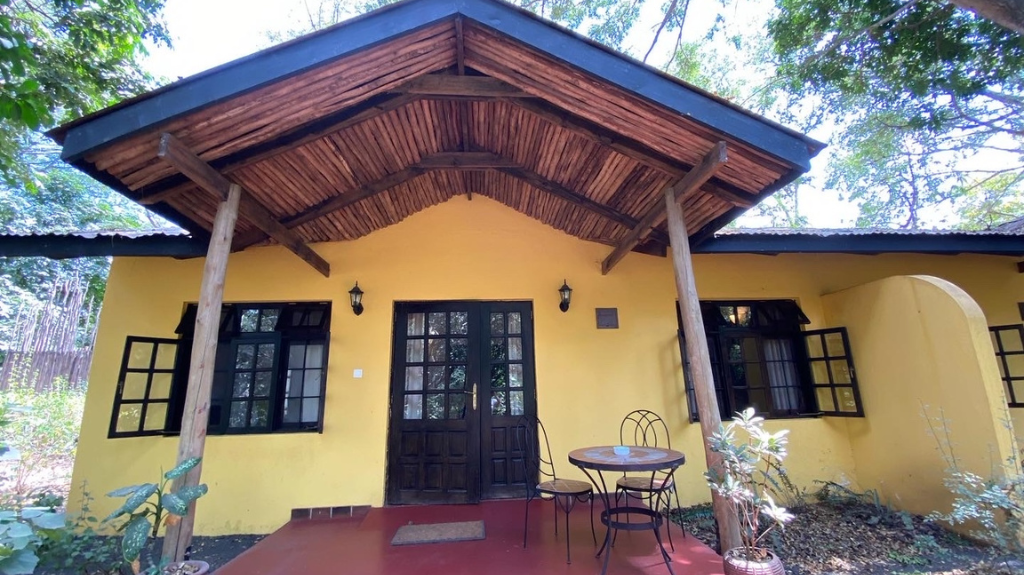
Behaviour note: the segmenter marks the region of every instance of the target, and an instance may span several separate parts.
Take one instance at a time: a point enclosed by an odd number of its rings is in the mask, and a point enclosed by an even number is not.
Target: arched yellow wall
[[[358,240],[313,246],[332,265],[332,278],[326,278],[280,247],[253,249],[231,256],[225,288],[225,302],[334,300],[324,433],[209,437],[203,475],[211,490],[197,508],[197,534],[266,533],[286,522],[291,508],[383,504],[392,316],[394,300],[512,299],[533,301],[539,414],[546,422],[561,475],[584,477],[566,463],[565,454],[574,447],[617,441],[618,420],[631,409],[646,408],[661,412],[672,426],[673,444],[691,456],[679,477],[684,504],[709,498],[700,475],[704,469],[699,427],[688,423],[676,336],[675,293],[670,259],[630,254],[607,276],[600,275],[600,262],[611,248],[570,237],[484,197],[456,198]],[[75,487],[88,480],[88,490],[97,497],[93,510],[102,517],[113,505],[101,495],[116,487],[152,479],[174,462],[177,438],[106,439],[118,369],[126,334],[172,337],[184,302],[197,300],[203,260],[116,258],[113,264],[101,319],[74,476]],[[963,285],[995,321],[1011,322],[1024,286],[1011,258],[986,257],[731,255],[696,257],[696,280],[702,298],[797,298],[815,327],[826,327],[821,295],[894,274],[931,273]],[[772,421],[772,427],[792,429],[790,473],[799,484],[854,476],[855,464],[843,418]],[[619,330],[596,330],[595,307],[618,307]],[[365,312],[356,318],[349,309],[347,292],[357,279],[365,292]],[[557,289],[565,278],[574,289],[572,307],[565,315],[559,311]],[[919,425],[919,418],[905,417],[906,425]],[[356,368],[364,370],[362,379],[352,378]]]
[[[848,327],[864,409],[868,417],[849,420],[850,439],[859,487],[877,489],[884,499],[901,508],[926,515],[940,506],[945,511],[953,499],[943,483],[947,464],[939,448],[956,457],[963,469],[988,477],[1015,451],[1014,440],[998,421],[1006,411],[1006,399],[993,355],[988,328],[982,309],[965,292],[950,282],[929,276],[895,276],[824,296],[823,300],[829,322]]]

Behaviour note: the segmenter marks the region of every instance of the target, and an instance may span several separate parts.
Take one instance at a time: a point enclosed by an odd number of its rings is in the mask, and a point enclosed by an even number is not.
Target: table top
[[[614,452],[614,446],[596,446],[582,448],[571,451],[568,456],[570,463],[582,468],[604,471],[653,471],[672,468],[676,468],[685,463],[685,456],[682,452],[666,448],[652,447],[629,446],[629,454],[619,455]]]

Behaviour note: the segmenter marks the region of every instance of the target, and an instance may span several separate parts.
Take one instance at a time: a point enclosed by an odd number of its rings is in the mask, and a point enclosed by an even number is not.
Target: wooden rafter
[[[487,97],[493,98],[528,99],[534,96],[514,86],[496,78],[485,76],[461,76],[446,74],[426,74],[416,78],[398,88],[394,92],[427,96]]]
[[[268,141],[264,142],[210,162],[211,167],[223,174],[228,175],[246,167],[292,150],[330,134],[369,120],[418,100],[418,96],[406,94],[387,94],[297,127]],[[143,193],[137,200],[142,205],[151,205],[164,201],[190,188],[190,181],[183,176],[172,176],[144,188]]]
[[[681,178],[690,171],[692,167],[675,160],[640,143],[622,136],[615,132],[592,123],[582,118],[576,117],[540,100],[516,99],[509,102],[549,122],[616,151],[621,154],[676,178]],[[702,190],[741,208],[749,208],[757,203],[757,198],[733,185],[718,179],[714,179]]]
[[[676,201],[690,192],[699,188],[712,177],[715,172],[727,161],[727,147],[725,142],[718,142],[704,158],[700,164],[690,171],[671,187]],[[656,226],[666,219],[666,214],[664,206],[659,200],[620,242],[612,252],[602,263],[602,274],[608,274],[614,266]]]
[[[332,197],[306,209],[299,213],[281,220],[280,224],[290,229],[304,224],[377,195],[431,170],[460,170],[471,171],[492,169],[523,181],[535,188],[631,229],[639,224],[637,220],[612,208],[608,207],[499,155],[486,152],[444,152],[422,158],[420,162],[339,196]],[[265,240],[267,235],[256,232],[240,235],[235,242],[234,249],[240,250]],[[649,236],[663,245],[668,243],[667,235],[654,229]]]
[[[470,122],[470,102],[463,100],[458,103],[459,109],[459,120],[461,136],[461,152],[469,152],[472,148]],[[466,69],[465,64],[465,56],[464,25],[463,18],[460,16],[455,19],[457,72],[459,76],[465,76]],[[472,190],[470,174],[464,173],[461,176],[468,200],[472,200]]]
[[[206,191],[222,199],[227,198],[234,183],[201,159],[171,134],[165,133],[161,136],[158,152],[158,156],[166,161]],[[269,236],[273,238],[301,258],[326,277],[330,275],[330,264],[310,248],[292,231],[279,222],[268,209],[242,189],[239,205],[240,214]]]

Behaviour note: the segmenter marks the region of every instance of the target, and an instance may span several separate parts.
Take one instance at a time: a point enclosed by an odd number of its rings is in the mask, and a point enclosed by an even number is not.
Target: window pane
[[[523,364],[511,364],[508,366],[509,370],[509,386],[513,388],[518,388],[523,387]]]
[[[174,368],[176,356],[177,346],[165,344],[159,344],[157,347],[157,356],[154,368],[160,370],[173,370]]]
[[[244,333],[252,333],[258,331],[259,313],[259,309],[246,309],[242,312],[240,324],[240,331]]]
[[[830,357],[844,356],[846,355],[842,335],[839,333],[832,332],[834,333],[826,333],[825,337],[827,352]]]
[[[469,340],[464,338],[452,338],[449,343],[449,361],[454,362],[463,362],[467,360],[468,354]]]
[[[286,397],[297,397],[301,396],[303,376],[303,370],[289,370],[287,375],[286,384]]]
[[[426,399],[427,407],[426,411],[427,415],[427,419],[434,420],[444,419],[445,415],[444,394],[427,394]]]
[[[236,352],[235,367],[237,369],[252,369],[254,364],[255,356],[255,346],[250,344],[243,345],[239,345]]]
[[[142,406],[138,404],[120,405],[116,427],[116,431],[120,433],[131,432],[137,432],[140,428]]]
[[[406,362],[413,363],[418,363],[423,362],[424,354],[424,340],[420,339],[409,339],[407,342]]]
[[[427,349],[428,361],[433,362],[444,362],[446,355],[446,340],[442,338],[432,339],[427,340]]]
[[[444,366],[429,366],[427,369],[427,389],[432,390],[445,390],[445,370]]]
[[[423,366],[411,366],[406,367],[405,390],[418,391],[423,389]]]
[[[300,421],[301,399],[285,399],[283,418],[285,423],[297,423]]]
[[[151,403],[147,406],[146,415],[146,420],[143,429],[146,431],[160,431],[165,428],[167,411],[167,403]]]
[[[305,397],[316,397],[320,395],[321,385],[321,370],[317,369],[305,371],[303,389],[302,395]]]
[[[255,381],[254,396],[265,397],[270,394],[271,383],[274,375],[268,371],[264,371],[255,373]]]
[[[310,367],[319,368],[324,367],[324,344],[320,343],[312,343],[307,345],[306,350],[305,367],[310,368]]]
[[[249,398],[253,374],[250,372],[235,373],[232,397],[235,398]]]
[[[819,409],[826,412],[832,411],[836,411],[835,405],[830,388],[816,388],[816,393]]]
[[[1009,352],[1016,351],[1024,351],[1024,343],[1021,339],[1021,332],[1015,328],[1011,330],[1002,330],[998,333],[1002,342],[1003,351]]]
[[[442,335],[446,334],[446,314],[442,312],[428,313],[428,331],[429,335]]]
[[[832,360],[829,362],[834,382],[837,384],[850,384],[852,381],[848,363],[844,360]]]
[[[836,392],[839,402],[839,408],[838,410],[842,412],[855,413],[857,409],[852,387],[837,387]]]
[[[505,331],[504,320],[504,313],[492,313],[490,317],[490,329],[492,335],[504,335]]]
[[[154,373],[152,379],[149,394],[149,399],[169,399],[170,395],[173,375],[170,373]]]
[[[517,335],[521,333],[522,326],[521,315],[519,312],[510,312],[508,315],[508,333],[512,335]]]
[[[289,351],[288,367],[290,368],[297,369],[302,368],[304,364],[305,348],[305,344],[291,344]]]
[[[522,360],[523,356],[522,338],[518,337],[510,337],[508,340],[508,360]]]
[[[808,354],[809,358],[820,358],[824,357],[824,351],[821,335],[813,335],[806,338]]]
[[[128,369],[149,369],[152,358],[154,344],[147,342],[132,342],[129,356],[128,365]]]
[[[449,314],[450,324],[450,334],[463,335],[468,334],[468,312],[452,312]]]
[[[504,388],[507,384],[507,366],[503,364],[491,365],[491,388]]]
[[[308,314],[303,324],[305,326],[316,327],[320,326],[323,321],[324,314],[323,310],[317,309],[313,309],[308,312]]]
[[[1010,355],[1006,355],[1005,358],[1009,372],[1008,376],[1013,377],[1024,377],[1024,354],[1014,354]]]
[[[524,392],[520,391],[512,391],[510,394],[510,414],[514,416],[520,416],[524,414]]]
[[[260,319],[259,331],[264,332],[275,332],[280,313],[280,309],[264,309]]]
[[[463,393],[455,393],[453,394],[449,394],[449,406],[448,419],[465,419],[465,412],[466,398]]]
[[[403,415],[404,419],[409,420],[415,420],[422,419],[422,395],[414,394],[410,394],[405,396]]]
[[[239,402],[231,402],[229,420],[228,425],[232,428],[242,428],[246,426],[247,420],[247,412],[248,402],[243,401]]]
[[[507,410],[507,404],[505,392],[493,392],[491,399],[491,405],[492,415],[502,416],[506,414]]]
[[[250,417],[250,426],[255,427],[265,427],[269,425],[269,401],[263,400],[253,402]]]
[[[465,389],[466,379],[466,366],[460,366],[450,366],[449,385],[449,390],[461,390]]]
[[[819,385],[825,385],[831,383],[826,363],[822,360],[808,362],[810,363],[813,380],[813,383]]]
[[[490,356],[491,360],[502,361],[505,359],[505,338],[492,338],[490,346]]]
[[[319,416],[319,398],[306,398],[302,400],[302,412],[301,419],[302,423],[317,423]]]
[[[256,363],[256,367],[260,369],[268,369],[273,367],[276,348],[276,344],[260,344],[258,347],[258,353]]]
[[[144,373],[127,373],[122,391],[122,399],[129,400],[140,400],[145,399],[146,393],[146,388],[148,380],[148,375]]]
[[[407,322],[407,335],[412,336],[424,336],[425,316],[423,313],[412,313],[408,315]]]
[[[1015,401],[1019,403],[1024,403],[1024,381],[1012,381],[1010,383],[1013,387]]]

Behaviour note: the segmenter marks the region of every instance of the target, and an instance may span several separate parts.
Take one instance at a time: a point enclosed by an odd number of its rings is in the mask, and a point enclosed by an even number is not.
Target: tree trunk
[[[711,451],[708,442],[709,437],[720,429],[721,421],[714,384],[709,351],[695,284],[688,236],[681,209],[676,199],[673,188],[665,191],[666,212],[679,302],[684,331],[687,354],[690,360],[692,386],[695,392],[706,459],[708,469],[720,468],[722,456]],[[729,501],[712,492],[713,511],[718,524],[721,553],[741,545],[740,528],[737,514]]]
[[[1020,34],[1024,34],[1024,0],[950,0],[951,3],[959,7],[970,11],[983,18],[988,19],[1004,27]]]

